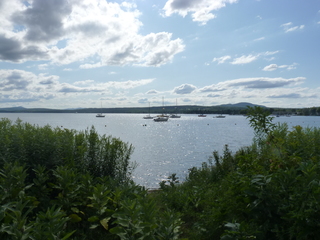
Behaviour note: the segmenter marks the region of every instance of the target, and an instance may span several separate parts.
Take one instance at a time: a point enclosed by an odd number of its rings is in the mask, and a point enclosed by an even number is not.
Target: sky
[[[84,108],[142,107],[168,105],[189,105],[212,106],[223,104],[246,102],[272,107],[297,108],[320,106],[320,0],[130,0],[126,1],[84,0],[0,0],[0,107],[50,108],[55,109]]]

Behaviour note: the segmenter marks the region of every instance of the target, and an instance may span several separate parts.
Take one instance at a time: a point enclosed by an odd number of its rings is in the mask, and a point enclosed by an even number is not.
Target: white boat
[[[167,116],[158,116],[152,120],[156,121],[154,122],[163,122],[168,121],[169,117]]]
[[[151,115],[147,115],[142,118],[144,119],[153,119],[155,117],[149,116]]]
[[[163,114],[165,113],[160,114],[162,115],[157,115],[157,117],[153,119],[155,122],[163,122],[168,121],[169,117],[170,116]],[[162,101],[163,101],[163,110],[164,112],[164,97]]]
[[[199,114],[198,117],[206,117],[206,115],[204,114]]]
[[[95,116],[98,117],[104,117],[106,116],[101,113],[99,113]]]
[[[225,116],[223,115],[219,115],[214,118],[225,118]]]
[[[152,119],[155,118],[150,115],[150,101],[149,104],[149,114],[143,117],[143,119]]]
[[[181,116],[176,114],[172,114],[171,113],[170,118],[181,118]],[[176,101],[176,113],[177,111],[177,99]]]
[[[95,116],[100,118],[102,117],[104,117],[106,116],[101,113],[99,113]],[[102,109],[102,102],[101,104],[101,111]]]

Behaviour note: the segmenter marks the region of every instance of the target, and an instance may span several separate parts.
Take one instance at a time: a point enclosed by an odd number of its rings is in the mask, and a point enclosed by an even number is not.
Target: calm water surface
[[[226,116],[226,118],[213,118],[214,115],[208,115],[204,118],[200,118],[196,115],[184,115],[179,119],[171,119],[167,122],[155,122],[152,120],[145,120],[141,114],[106,114],[106,118],[96,118],[94,114],[21,113],[0,113],[0,118],[7,118],[14,121],[20,118],[23,122],[27,122],[41,126],[48,124],[53,127],[58,127],[78,130],[82,131],[94,126],[97,131],[100,135],[111,135],[131,144],[135,147],[131,160],[139,164],[134,173],[134,178],[135,182],[150,188],[158,187],[160,182],[173,173],[177,173],[177,175],[181,180],[185,177],[189,169],[194,166],[199,166],[209,158],[216,149],[221,154],[226,144],[233,152],[241,147],[250,145],[253,137],[253,132],[248,124],[248,120],[243,116]],[[299,125],[304,127],[309,126],[320,126],[320,117],[308,117],[294,116],[292,117],[278,117],[273,120],[276,122],[287,122],[289,127]]]

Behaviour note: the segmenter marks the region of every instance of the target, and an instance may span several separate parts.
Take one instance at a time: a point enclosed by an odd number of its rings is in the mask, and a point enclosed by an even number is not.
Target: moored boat
[[[104,117],[106,116],[101,113],[99,113],[95,116],[97,117],[101,117],[99,118]]]
[[[172,114],[168,117],[173,118],[181,118],[181,116],[180,115]]]
[[[223,115],[219,115],[214,118],[225,118],[225,116]]]
[[[144,119],[153,119],[155,117],[149,116],[151,115],[147,115],[142,118]]]
[[[167,116],[158,116],[152,120],[156,121],[154,122],[163,122],[168,121],[169,117]]]
[[[152,119],[155,118],[150,115],[150,101],[149,104],[149,114],[143,117],[143,119]]]

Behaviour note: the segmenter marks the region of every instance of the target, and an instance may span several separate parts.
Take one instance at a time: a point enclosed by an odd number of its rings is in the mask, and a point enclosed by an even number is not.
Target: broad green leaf
[[[70,217],[68,218],[70,218],[72,222],[77,223],[75,222],[79,222],[83,219],[76,214],[72,214],[68,216]]]
[[[97,216],[93,216],[89,218],[88,219],[89,222],[94,222],[99,221],[99,217]]]
[[[101,220],[100,221],[101,225],[107,230],[109,229],[108,222],[110,220],[110,216],[109,218],[105,218]]]

